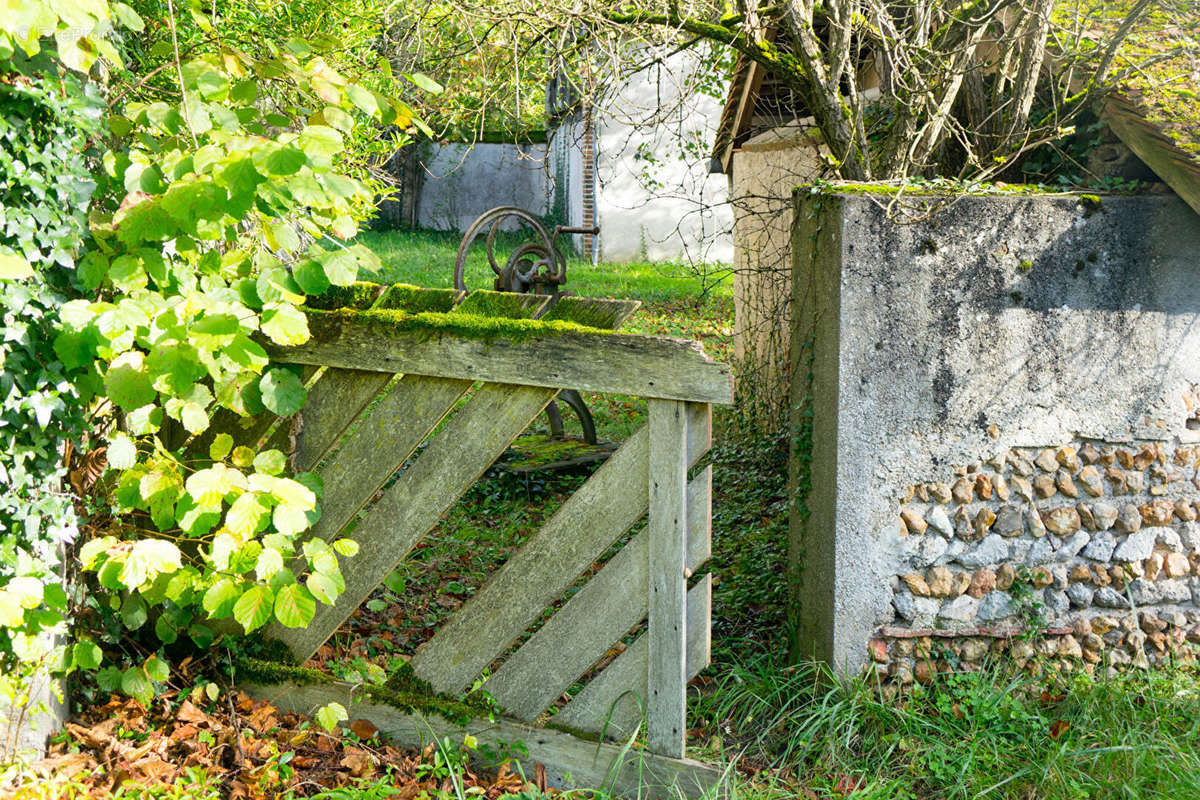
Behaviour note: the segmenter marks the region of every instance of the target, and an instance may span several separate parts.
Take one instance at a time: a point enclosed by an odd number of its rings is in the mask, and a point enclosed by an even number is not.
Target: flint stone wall
[[[1107,668],[1192,659],[1200,648],[1200,283],[1200,217],[1174,197],[1029,197],[905,198],[903,210],[885,196],[812,194],[798,190],[793,245],[793,423],[799,431],[806,408],[812,413],[811,489],[803,489],[803,457],[793,457],[793,484],[810,513],[793,513],[791,552],[796,581],[800,650],[849,671],[871,666],[900,680],[925,679],[932,671],[1002,653],[1024,662],[1036,646],[1013,635],[1039,626],[1043,655]]]

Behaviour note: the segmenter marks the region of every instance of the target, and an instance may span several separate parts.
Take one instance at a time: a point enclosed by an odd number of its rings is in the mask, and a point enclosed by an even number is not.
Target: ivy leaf
[[[332,702],[320,708],[316,713],[315,719],[327,732],[331,732],[338,727],[339,723],[348,720],[348,714],[344,706],[336,702]]]
[[[274,343],[285,346],[298,345],[308,341],[310,335],[306,316],[301,310],[291,304],[269,304],[262,313],[261,329]]]
[[[298,376],[286,369],[278,368],[270,370],[264,374],[259,383],[262,394],[262,400],[267,409],[281,416],[291,416],[300,411],[307,398],[306,391]]]
[[[256,585],[247,590],[236,602],[233,608],[233,618],[243,626],[244,630],[248,633],[265,624],[271,617],[274,599],[269,588],[260,585]]]
[[[286,627],[297,628],[308,625],[314,617],[316,609],[316,601],[307,589],[297,584],[293,583],[281,587],[276,596],[274,610],[275,618]]]
[[[0,250],[0,280],[21,280],[33,276],[34,272],[32,267],[28,261],[10,249]]]

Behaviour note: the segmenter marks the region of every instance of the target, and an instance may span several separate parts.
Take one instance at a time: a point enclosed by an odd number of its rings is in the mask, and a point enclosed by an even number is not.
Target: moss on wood
[[[600,329],[614,329],[623,321],[626,315],[636,308],[639,303],[631,309],[628,304],[617,301],[606,302],[590,298],[570,297],[561,297],[541,319],[545,321],[565,321]]]
[[[395,672],[384,686],[368,685],[356,689],[360,694],[374,702],[389,705],[405,713],[426,715],[435,714],[454,724],[465,724],[471,720],[489,716],[495,712],[482,697],[455,698],[434,693],[429,687],[414,676],[396,678]],[[239,681],[265,685],[293,684],[300,686],[333,686],[339,682],[330,675],[311,669],[257,659],[244,659],[239,663],[237,676]]]
[[[423,288],[405,284],[396,284],[389,287],[376,307],[378,308],[400,310],[415,314],[429,312],[443,313],[451,311],[461,292],[454,289],[435,289]]]
[[[451,336],[490,343],[500,341],[518,343],[533,338],[555,337],[569,334],[582,335],[616,335],[612,332],[568,322],[479,316],[457,310],[451,313],[423,313],[415,314],[393,309],[374,309],[366,311],[340,309],[332,311],[308,311],[309,325],[313,340],[318,342],[336,339],[344,323],[353,321],[365,324],[369,329],[385,333],[407,333],[426,339],[442,336]]]
[[[305,299],[305,307],[309,309],[330,310],[345,308],[364,310],[368,308],[373,304],[385,287],[379,284],[367,282],[356,282],[346,287],[330,286],[323,294],[310,296]]]
[[[513,319],[531,319],[536,311],[548,300],[546,296],[482,290],[478,290],[470,293],[454,312],[485,317],[499,317]]]

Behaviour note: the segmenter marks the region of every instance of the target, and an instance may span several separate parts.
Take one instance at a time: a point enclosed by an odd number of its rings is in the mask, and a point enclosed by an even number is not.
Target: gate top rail
[[[272,360],[279,362],[554,388],[569,387],[581,390],[693,402],[727,404],[733,402],[731,368],[707,356],[698,342],[677,338],[616,333],[582,324],[605,314],[629,314],[629,301],[563,298],[560,314],[552,307],[544,319],[524,318],[524,309],[513,309],[513,316],[495,316],[495,310],[511,303],[511,295],[476,290],[462,309],[463,294],[452,291],[399,286],[389,288],[358,284],[342,298],[322,298],[321,307],[307,309],[311,338],[306,344],[284,347],[262,342]],[[483,315],[471,312],[475,307],[488,310]]]

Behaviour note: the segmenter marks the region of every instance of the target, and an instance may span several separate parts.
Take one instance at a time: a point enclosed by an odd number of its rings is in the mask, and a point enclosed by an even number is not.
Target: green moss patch
[[[571,322],[593,328],[608,329],[616,329],[634,311],[642,304],[636,301],[606,300],[568,296],[560,298],[541,319],[548,321],[557,320]]]
[[[361,693],[373,701],[391,706],[405,713],[426,715],[435,714],[453,724],[466,724],[472,720],[491,715],[494,711],[482,697],[455,698],[435,693],[414,675],[402,676],[395,680],[395,673],[384,686],[370,685],[360,688]],[[238,664],[238,680],[263,685],[277,685],[287,683],[302,686],[332,686],[338,682],[332,677],[316,670],[255,659],[246,659]]]
[[[311,333],[314,341],[328,341],[337,338],[343,325],[349,322],[364,324],[370,329],[384,333],[409,333],[425,339],[441,336],[455,336],[460,338],[486,342],[504,341],[518,343],[533,338],[553,337],[570,334],[581,335],[614,335],[613,332],[592,328],[569,322],[480,316],[455,310],[451,313],[426,313],[414,314],[394,309],[374,309],[366,311],[338,310],[332,311],[310,311],[308,316]]]
[[[357,282],[345,287],[331,286],[321,295],[308,296],[305,301],[305,307],[309,309],[332,310],[345,308],[363,310],[371,307],[385,287],[379,284],[367,282]]]
[[[500,317],[512,319],[531,319],[549,300],[548,296],[482,290],[478,290],[469,294],[454,312],[485,317]]]
[[[452,310],[461,293],[454,289],[428,289],[405,284],[396,284],[389,287],[376,307],[378,308],[400,310],[415,314],[428,312],[443,313]]]

